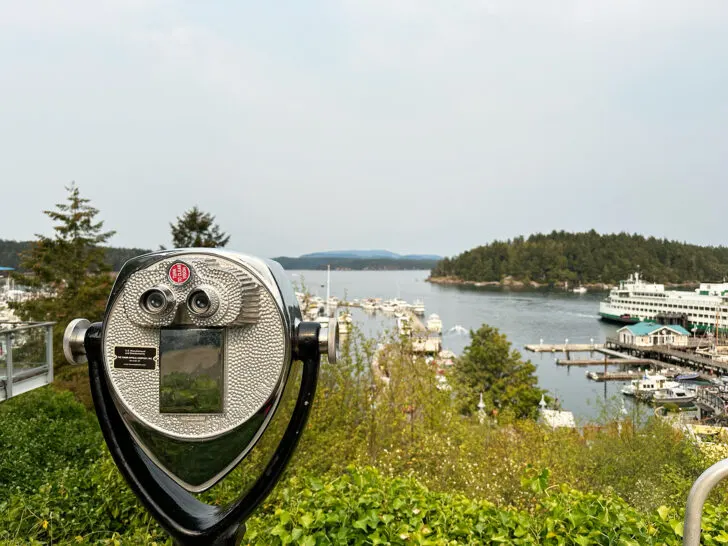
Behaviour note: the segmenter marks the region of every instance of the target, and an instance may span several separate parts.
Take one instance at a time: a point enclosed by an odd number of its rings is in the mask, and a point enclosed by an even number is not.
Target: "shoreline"
[[[540,283],[533,281],[526,282],[515,279],[509,276],[500,281],[470,281],[451,276],[442,276],[436,277],[430,276],[424,280],[433,284],[463,286],[477,288],[509,289],[530,290],[555,289],[565,289],[565,282],[561,281],[552,284]],[[602,283],[587,283],[574,286],[582,286],[590,291],[597,291],[606,292],[615,286],[613,285]],[[691,282],[671,284],[665,284],[665,289],[693,289],[699,287],[699,283]]]

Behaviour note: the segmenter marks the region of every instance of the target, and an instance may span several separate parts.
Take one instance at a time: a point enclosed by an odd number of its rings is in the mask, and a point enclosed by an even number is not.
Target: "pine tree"
[[[89,205],[89,199],[81,197],[78,187],[73,183],[66,189],[68,193],[67,201],[56,205],[56,209],[42,212],[55,222],[53,237],[37,235],[29,250],[22,254],[20,268],[25,273],[13,275],[17,283],[30,288],[35,295],[27,301],[10,303],[11,307],[22,321],[56,321],[53,338],[55,368],[65,364],[62,347],[63,331],[73,318],[85,317],[93,322],[102,320],[106,303],[113,281],[106,258],[106,251],[101,245],[114,235],[113,231],[102,232],[103,221],[95,221],[98,210]]]
[[[220,231],[219,226],[213,222],[215,217],[208,213],[204,213],[196,205],[190,210],[185,212],[182,216],[177,218],[175,223],[170,223],[172,234],[173,245],[177,248],[206,247],[213,248],[224,247],[228,242],[230,237],[225,233]]]
[[[520,352],[511,349],[511,342],[495,328],[484,324],[476,331],[470,331],[471,342],[457,362],[454,370],[453,377],[461,400],[467,401],[473,405],[482,391],[487,408],[511,409],[517,417],[535,417],[541,396],[545,391],[537,387],[536,368],[530,361],[523,361]],[[465,411],[473,411],[472,406]]]

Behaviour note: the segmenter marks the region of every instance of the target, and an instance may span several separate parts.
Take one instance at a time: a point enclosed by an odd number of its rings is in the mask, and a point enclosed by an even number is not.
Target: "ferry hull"
[[[635,324],[641,321],[636,317],[615,315],[603,312],[600,312],[599,315],[601,320],[612,323],[617,324]]]

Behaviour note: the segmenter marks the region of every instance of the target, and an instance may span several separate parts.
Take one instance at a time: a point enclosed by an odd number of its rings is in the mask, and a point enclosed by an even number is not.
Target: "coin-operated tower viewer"
[[[275,262],[226,251],[207,249],[183,249],[150,253],[128,261],[120,271],[109,298],[103,322],[91,324],[84,318],[69,323],[63,340],[66,359],[77,364],[88,362],[92,395],[105,440],[116,463],[135,494],[179,545],[235,545],[243,538],[245,520],[270,492],[293,454],[311,409],[322,354],[335,364],[338,339],[335,320],[329,321],[330,327],[303,321],[292,287],[281,267]],[[245,478],[238,498],[228,506],[212,506],[200,501],[195,495],[209,489],[239,465]]]

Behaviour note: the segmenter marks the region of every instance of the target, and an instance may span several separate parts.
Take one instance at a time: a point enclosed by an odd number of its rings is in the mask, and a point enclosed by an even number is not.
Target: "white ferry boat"
[[[676,320],[682,323],[687,329],[702,333],[714,331],[717,321],[719,330],[728,332],[728,283],[701,283],[699,288],[692,292],[687,291],[665,290],[664,284],[647,283],[640,277],[639,273],[635,273],[610,291],[609,296],[600,303],[599,315],[604,320],[625,324],[632,324],[645,321],[657,321],[661,318]]]

